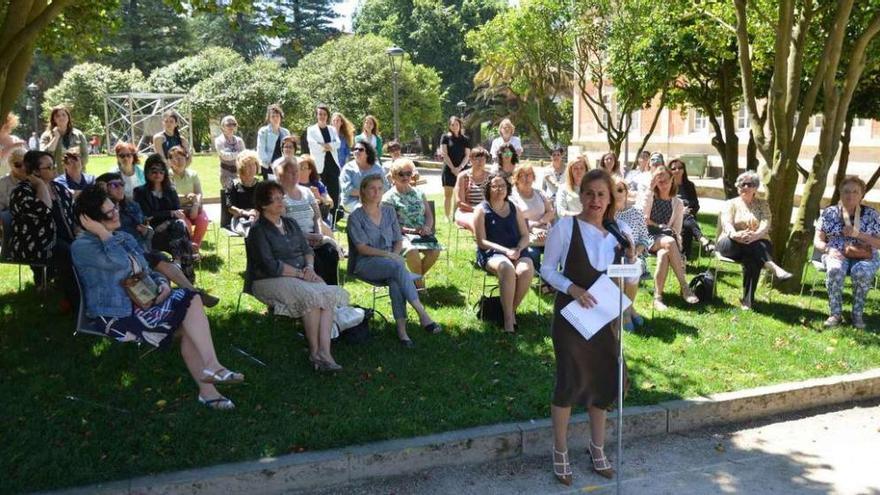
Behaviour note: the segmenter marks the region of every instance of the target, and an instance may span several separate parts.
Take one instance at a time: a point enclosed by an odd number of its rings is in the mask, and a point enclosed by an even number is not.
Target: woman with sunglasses
[[[409,271],[422,277],[414,282],[420,290],[425,287],[424,276],[439,258],[442,248],[436,238],[434,229],[435,219],[431,208],[423,192],[413,187],[411,178],[415,172],[415,165],[411,160],[403,158],[392,162],[390,175],[394,186],[382,196],[382,204],[390,206],[396,211],[403,236],[403,251]]]
[[[648,271],[645,256],[647,251],[654,243],[653,237],[649,234],[642,211],[634,207],[629,201],[629,186],[626,180],[619,176],[612,176],[615,188],[613,192],[615,208],[615,219],[626,224],[630,230],[635,247],[634,253],[642,266],[643,273]],[[644,320],[635,309],[635,304],[632,304],[627,310],[624,317],[624,330],[631,331],[644,325]],[[640,279],[625,283],[625,293],[630,300],[635,302],[637,296]]]
[[[197,289],[186,277],[182,270],[163,252],[152,249],[153,228],[148,225],[141,209],[137,202],[126,198],[124,194],[124,184],[119,173],[105,173],[98,177],[95,182],[116,205],[119,215],[120,225],[119,230],[130,235],[137,241],[150,268],[158,272],[179,287],[197,292],[201,295],[204,305],[210,308],[219,303],[219,298],[210,295],[202,289]]]
[[[518,154],[512,144],[505,144],[500,146],[495,157],[496,165],[494,173],[501,176],[507,180],[510,181],[515,168],[518,163]]]
[[[699,200],[694,183],[689,180],[684,162],[677,158],[669,161],[669,168],[673,175],[673,179],[677,189],[677,195],[682,201],[684,205],[684,214],[682,224],[682,237],[681,251],[685,261],[690,257],[693,240],[697,239],[707,253],[711,254],[716,246],[703,233],[696,218],[700,207]]]
[[[233,402],[219,393],[215,386],[244,382],[244,375],[231,371],[220,363],[215,351],[209,324],[200,295],[188,289],[171,289],[166,279],[150,269],[136,240],[126,233],[119,231],[120,223],[118,208],[102,189],[94,185],[83,191],[77,201],[76,213],[85,231],[75,241],[72,248],[73,260],[82,285],[85,303],[85,314],[106,332],[107,336],[121,342],[133,341],[167,349],[173,341],[172,336],[179,331],[181,338],[181,354],[192,377],[199,389],[198,401],[210,409],[227,410],[235,408]],[[158,285],[159,292],[149,307],[141,308],[134,304],[121,283],[136,273],[142,273]]]
[[[284,138],[290,135],[289,130],[281,126],[285,114],[279,104],[272,104],[267,107],[266,116],[266,125],[260,128],[257,135],[257,141],[256,150],[259,156],[262,167],[261,172],[263,180],[268,180],[270,175],[274,173],[271,168],[271,164],[283,155],[282,148]]]
[[[785,280],[793,276],[775,263],[772,258],[772,247],[769,237],[772,216],[768,202],[756,196],[760,182],[759,176],[753,171],[746,171],[738,176],[735,183],[739,196],[726,201],[719,215],[721,231],[715,247],[722,256],[743,263],[743,296],[740,302],[742,310],[751,310],[762,268],[771,271],[778,280]]]
[[[188,167],[189,160],[188,155],[183,147],[174,147],[169,150],[169,161],[172,173],[170,178],[180,200],[180,203],[186,214],[184,220],[191,237],[193,246],[193,251],[197,253],[206,234],[209,223],[209,219],[202,205],[203,193],[199,176],[196,171]]]
[[[40,137],[40,150],[49,152],[52,156],[56,167],[56,174],[62,173],[61,165],[64,154],[67,150],[75,148],[79,150],[83,166],[87,166],[89,154],[89,147],[87,138],[80,130],[75,128],[70,112],[65,106],[57,106],[52,108],[46,130]]]
[[[64,167],[64,173],[55,178],[55,181],[64,186],[72,192],[74,200],[78,196],[79,192],[89,185],[95,183],[95,175],[87,174],[83,171],[83,166],[77,149],[70,149],[63,155]]]
[[[194,257],[192,245],[188,230],[185,222],[186,216],[180,205],[180,201],[176,190],[172,184],[165,161],[159,154],[153,153],[145,161],[147,181],[145,185],[135,188],[133,197],[140,207],[149,224],[154,230],[154,235],[152,243],[153,248],[168,252],[172,255],[190,281],[195,282]]]
[[[0,179],[0,212],[4,212],[9,209],[11,193],[19,183],[27,178],[27,175],[23,159],[27,151],[24,147],[16,147],[9,155],[10,172]]]
[[[315,110],[316,124],[309,126],[306,133],[309,153],[314,160],[318,174],[328,189],[328,193],[334,204],[330,209],[331,217],[331,223],[335,223],[336,209],[340,206],[341,170],[345,163],[340,162],[338,151],[341,145],[340,137],[335,127],[330,124],[330,108],[323,104],[318,104]]]
[[[27,176],[17,184],[10,197],[10,212],[12,216],[12,228],[9,246],[12,260],[48,263],[51,270],[49,278],[55,273],[65,298],[61,303],[62,313],[75,306],[79,298],[71,269],[70,246],[78,232],[73,216],[73,197],[71,191],[54,180],[56,176],[52,155],[48,152],[32,150],[25,153],[22,158]],[[44,283],[37,274],[42,275],[42,270],[35,270],[35,284]]]
[[[689,304],[696,304],[699,300],[690,289],[685,276],[685,267],[681,255],[680,240],[684,206],[681,200],[675,196],[675,187],[670,170],[664,165],[658,165],[654,170],[650,189],[643,195],[640,209],[643,213],[648,230],[654,241],[648,251],[657,255],[657,263],[654,278],[655,291],[653,305],[658,312],[668,309],[663,300],[663,291],[670,268],[678,280],[683,299]]]
[[[132,199],[134,188],[144,185],[146,182],[146,178],[144,172],[139,165],[139,157],[136,149],[134,145],[129,143],[120,141],[115,145],[114,150],[116,157],[116,167],[110,170],[111,173],[119,173],[123,179],[124,185],[125,195],[128,199]]]
[[[509,181],[499,174],[493,174],[487,182],[485,192],[486,200],[476,209],[474,221],[477,247],[477,263],[481,268],[498,276],[503,316],[503,330],[508,333],[513,333],[517,330],[516,311],[528,292],[534,273],[534,266],[531,258],[524,255],[529,246],[530,238],[525,218],[509,199],[512,187]]]
[[[238,124],[234,116],[230,115],[226,115],[221,120],[220,124],[221,130],[221,134],[216,137],[214,141],[214,146],[220,161],[220,180],[222,189],[230,188],[237,176],[237,168],[236,161],[239,154],[245,150],[245,144],[242,138],[235,133],[238,129]]]
[[[342,194],[343,208],[348,212],[352,212],[361,205],[360,196],[360,183],[366,176],[377,175],[382,179],[383,191],[388,191],[388,186],[384,169],[377,161],[377,157],[371,145],[364,141],[357,142],[352,149],[355,159],[344,166],[339,181]]]
[[[190,146],[186,139],[180,132],[181,116],[174,110],[169,110],[163,113],[162,118],[163,131],[158,133],[153,136],[153,143],[154,153],[158,154],[166,163],[170,163],[170,150],[175,147],[180,147],[185,151],[187,158],[187,165],[191,159]]]

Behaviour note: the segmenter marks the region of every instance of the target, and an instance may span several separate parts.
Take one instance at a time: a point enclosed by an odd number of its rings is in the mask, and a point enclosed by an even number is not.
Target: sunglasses
[[[122,188],[124,185],[122,181],[118,181],[114,180],[107,183],[108,187],[113,188]]]
[[[757,185],[753,183],[744,183],[739,186],[740,189],[755,188],[757,187]]]
[[[164,175],[165,173],[166,172],[162,169],[150,169],[147,173],[151,175],[155,174]]]
[[[513,156],[513,152],[509,151],[506,151],[502,153],[502,156],[506,157],[510,157]]]
[[[682,171],[683,169],[683,167],[675,166],[677,167],[670,167],[670,170],[673,171]]]
[[[406,171],[402,171],[397,174],[400,177],[412,177],[413,173],[413,172]]]
[[[16,162],[11,164],[12,168],[16,168],[16,169],[20,168],[24,168],[24,163],[22,162]]]
[[[131,153],[120,153],[116,155],[118,156],[116,157],[124,159],[127,158],[134,158],[135,156],[135,154]]]
[[[351,150],[355,153],[364,152],[366,148],[356,147]]]
[[[627,189],[623,187],[618,187],[616,190],[616,192],[621,193],[623,193],[627,191]]]

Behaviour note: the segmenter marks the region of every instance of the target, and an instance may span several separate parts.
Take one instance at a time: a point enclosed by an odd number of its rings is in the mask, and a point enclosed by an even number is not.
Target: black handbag
[[[503,311],[500,296],[481,296],[475,307],[478,317],[483,321],[494,324],[498,326],[502,326],[504,322],[503,315]]]

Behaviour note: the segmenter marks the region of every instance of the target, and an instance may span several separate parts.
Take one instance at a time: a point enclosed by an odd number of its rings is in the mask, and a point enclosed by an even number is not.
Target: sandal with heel
[[[572,485],[572,473],[568,459],[568,451],[561,452],[557,451],[554,446],[553,451],[553,469],[554,475],[559,482],[567,486]],[[556,461],[558,455],[562,457],[562,461]],[[557,468],[561,465],[561,469]]]
[[[615,472],[607,458],[604,452],[604,446],[599,446],[590,441],[588,450],[592,463],[592,470],[604,478],[611,479],[614,477]],[[598,452],[595,456],[593,452],[594,448]]]

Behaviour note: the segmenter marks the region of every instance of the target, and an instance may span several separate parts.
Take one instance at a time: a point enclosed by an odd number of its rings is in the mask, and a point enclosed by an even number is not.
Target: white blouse
[[[543,279],[556,289],[562,292],[566,292],[573,282],[563,274],[564,267],[571,242],[572,223],[576,217],[563,217],[552,227],[545,244],[545,250],[540,272]],[[593,267],[598,271],[604,271],[614,260],[615,248],[618,244],[614,236],[609,233],[604,234],[594,226],[582,220],[578,220],[583,244],[588,258]],[[617,222],[623,234],[632,238],[632,233],[628,225],[618,220]],[[631,283],[636,283],[640,277],[635,277],[626,280]]]

